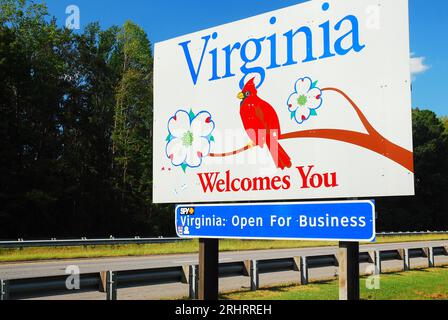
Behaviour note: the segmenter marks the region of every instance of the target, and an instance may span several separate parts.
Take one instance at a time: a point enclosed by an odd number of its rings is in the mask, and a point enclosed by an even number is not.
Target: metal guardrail
[[[193,265],[141,270],[117,271],[107,271],[99,273],[84,274],[80,275],[80,282],[78,290],[70,290],[66,283],[70,280],[70,275],[50,277],[10,280],[0,280],[0,300],[33,298],[84,292],[105,292],[107,300],[116,300],[118,289],[134,287],[141,287],[159,284],[182,283],[189,285],[189,297],[196,300],[198,296],[198,265]],[[299,275],[300,284],[305,285],[309,283],[309,270],[319,268],[338,266],[337,255],[326,255],[322,256],[304,256],[281,259],[251,260],[219,264],[219,278],[243,276],[250,278],[250,286],[253,291],[258,290],[260,283],[259,275],[270,273],[288,271],[296,271]],[[403,261],[403,272],[411,269],[411,259],[418,258],[427,258],[429,268],[436,266],[435,256],[448,256],[448,242],[446,246],[421,248],[372,251],[360,253],[360,263],[368,263],[373,265],[373,275],[379,275],[382,271],[382,262],[393,260]]]
[[[16,241],[0,241],[0,248],[9,248],[13,249],[15,248],[38,247],[63,247],[86,246],[118,245],[127,245],[132,244],[137,245],[152,244],[169,243],[185,241],[193,241],[190,239],[184,239],[175,237],[169,238],[159,237],[161,238],[142,238],[138,237],[132,238],[115,238],[111,236],[109,239],[91,239],[83,238],[79,239],[63,240],[64,239],[59,240],[55,238],[48,240],[27,240],[19,239]],[[433,235],[448,234],[448,231],[428,231],[424,232],[401,232],[379,233],[376,235],[381,236],[402,236],[425,235]]]
[[[185,241],[191,241],[190,239],[172,238],[141,238],[137,237],[133,238],[114,238],[112,237],[108,239],[88,239],[86,238],[70,240],[59,240],[55,239],[47,240],[37,240],[25,241],[21,239],[17,241],[0,241],[0,248],[7,248],[14,249],[32,247],[67,247],[90,246],[117,245],[131,245],[129,244],[137,245],[152,244],[171,243]]]
[[[378,233],[377,236],[406,236],[425,235],[435,235],[448,234],[448,231],[423,231],[421,232],[388,232]]]

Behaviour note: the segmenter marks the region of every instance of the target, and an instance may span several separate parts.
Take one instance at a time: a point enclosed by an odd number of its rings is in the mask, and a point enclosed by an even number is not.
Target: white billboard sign
[[[334,0],[330,1],[312,1],[155,44],[154,87],[154,203],[250,201],[414,195],[414,189],[408,4],[407,0]]]

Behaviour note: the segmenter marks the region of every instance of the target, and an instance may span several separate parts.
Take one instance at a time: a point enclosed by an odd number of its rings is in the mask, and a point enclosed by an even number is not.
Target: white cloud
[[[430,69],[430,66],[426,64],[425,63],[425,57],[414,57],[413,53],[412,55],[411,53],[411,62],[410,60],[411,66],[411,71],[412,79],[415,80],[416,76],[425,72]]]

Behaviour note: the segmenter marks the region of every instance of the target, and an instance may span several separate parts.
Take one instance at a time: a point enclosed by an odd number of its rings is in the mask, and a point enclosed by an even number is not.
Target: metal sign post
[[[212,301],[218,301],[219,275],[219,239],[205,239],[201,238],[199,241],[199,300]]]
[[[179,238],[199,239],[199,300],[218,300],[219,254],[219,239],[306,240],[340,241],[340,255],[341,300],[359,300],[359,242],[373,242],[376,236],[375,219],[375,206],[374,201],[364,200],[345,201],[286,203],[265,203],[206,205],[177,205],[176,210],[176,228]],[[302,259],[298,264],[297,269],[306,270],[306,260]],[[257,288],[257,274],[251,272],[253,281],[252,290]],[[305,283],[309,280],[304,276],[301,283]],[[255,262],[250,269],[255,272]]]
[[[359,242],[339,242],[339,294],[340,300],[360,300],[360,277],[359,266]]]

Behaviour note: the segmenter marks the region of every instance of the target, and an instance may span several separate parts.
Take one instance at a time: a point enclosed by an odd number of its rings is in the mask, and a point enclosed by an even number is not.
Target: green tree
[[[445,130],[447,130],[448,132],[448,116],[442,116],[440,119],[443,124],[444,124]]]
[[[153,85],[152,81],[153,60],[150,40],[140,27],[129,21],[122,26],[102,30],[97,23],[89,24],[82,34],[58,27],[43,4],[24,0],[0,0],[0,106],[0,132],[2,139],[0,154],[0,238],[34,237],[125,236],[136,234],[147,236],[173,235],[173,206],[152,206],[152,159]],[[448,217],[446,213],[448,188],[448,117],[438,118],[432,111],[413,110],[416,197],[378,199],[379,230],[401,230],[448,229]]]
[[[404,198],[381,199],[378,203],[380,218],[380,226],[382,230],[406,230],[411,231],[415,230],[444,229],[448,228],[448,215],[446,211],[448,200],[446,196],[448,193],[448,133],[442,123],[432,111],[415,109],[413,114],[414,157],[415,161],[415,175],[416,197]]]
[[[127,20],[118,35],[117,54],[114,58],[114,63],[120,70],[121,74],[116,91],[116,99],[113,136],[113,147],[114,167],[116,174],[116,187],[121,195],[121,212],[127,212],[131,210],[138,213],[135,217],[139,223],[148,223],[152,210],[152,132],[153,112],[152,75],[153,61],[150,42],[145,32],[138,26]]]
[[[71,81],[71,86],[65,96],[64,103],[64,118],[62,119],[64,151],[60,161],[65,171],[62,176],[70,179],[64,183],[65,194],[60,204],[66,206],[65,211],[72,222],[72,232],[79,234],[99,232],[105,232],[119,234],[119,226],[125,229],[124,219],[115,208],[115,199],[111,178],[113,174],[112,169],[111,138],[115,99],[113,93],[118,81],[119,76],[111,64],[111,59],[116,49],[116,38],[119,30],[116,26],[102,32],[98,24],[89,24],[83,34],[76,36],[76,56],[70,63],[67,69],[68,77]]]
[[[1,159],[2,181],[1,185],[0,224],[7,227],[2,230],[10,232],[12,223],[18,233],[26,235],[36,229],[46,229],[52,226],[56,228],[58,221],[56,208],[62,182],[59,177],[58,159],[62,152],[60,119],[62,115],[61,102],[69,83],[64,76],[66,63],[71,59],[73,39],[69,31],[58,28],[54,20],[46,21],[47,12],[45,6],[27,1],[1,0],[0,5],[0,76],[2,80],[0,86],[1,97],[0,102],[2,144]]]

